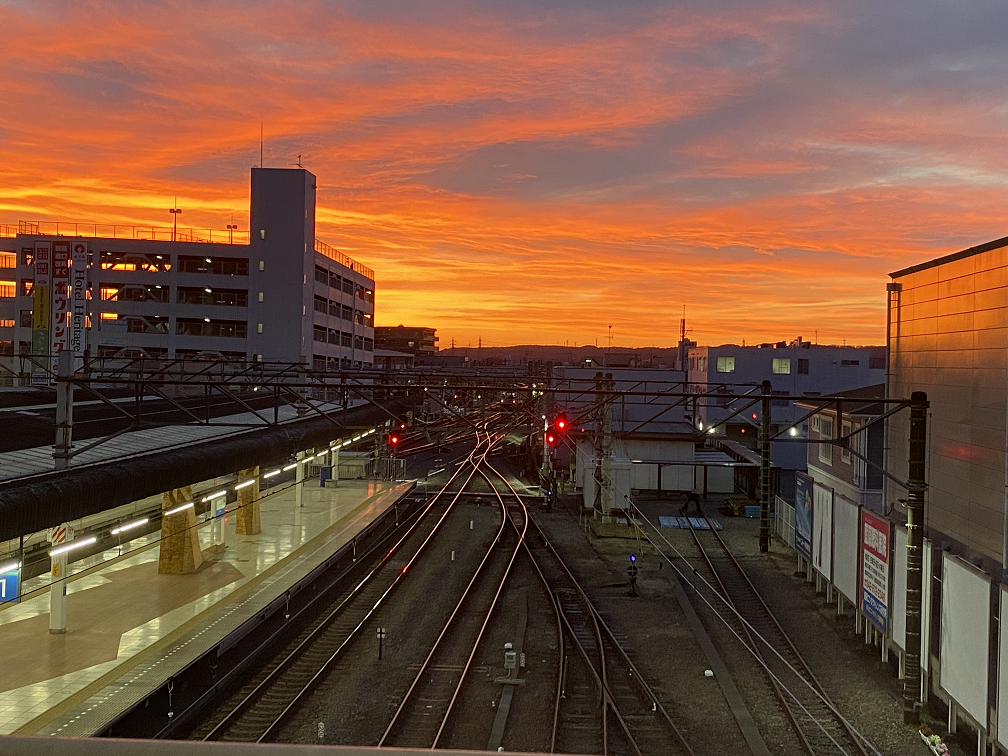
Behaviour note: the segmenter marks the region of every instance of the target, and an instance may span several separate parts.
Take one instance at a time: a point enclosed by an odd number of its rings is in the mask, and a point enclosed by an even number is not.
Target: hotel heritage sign
[[[83,360],[87,344],[87,320],[86,313],[87,279],[88,247],[86,242],[78,241],[73,243],[70,274],[71,280],[69,343],[69,348],[74,354],[74,370],[80,369],[83,365]]]

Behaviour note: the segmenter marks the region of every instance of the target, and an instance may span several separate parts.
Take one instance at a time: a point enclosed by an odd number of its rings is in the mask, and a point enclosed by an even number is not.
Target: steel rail
[[[281,678],[286,671],[312,647],[370,581],[387,563],[419,525],[424,517],[467,467],[461,464],[444,486],[430,501],[420,513],[415,522],[382,559],[324,619],[274,669],[205,736],[203,740],[218,740],[248,711],[252,709]],[[323,671],[331,665],[373,612],[407,571],[403,569],[373,607],[366,613],[365,617],[305,685],[301,686],[299,691],[258,738],[257,742],[262,742],[290,713],[294,704],[303,699],[319,680]],[[436,533],[463,489],[460,490],[407,564],[407,568],[419,556]],[[490,445],[489,434],[486,440],[479,440],[470,455],[470,461],[478,453],[484,444]],[[466,481],[475,474],[475,466]]]
[[[488,483],[499,501],[506,520],[514,527],[518,538],[518,542],[509,560],[473,646],[462,671],[434,741],[434,747],[436,748],[453,710],[456,701],[477,650],[481,642],[495,607],[507,581],[515,561],[523,543],[528,524],[528,512],[526,506],[515,493],[515,500],[522,521],[520,531],[518,524],[511,515],[508,507],[487,474],[478,468],[478,471]],[[492,470],[492,466],[484,459],[484,464]]]
[[[694,752],[682,732],[649,686],[585,592],[578,581],[533,516],[532,523],[553,559],[562,569],[587,608],[596,631],[600,657],[604,662],[606,654],[602,630],[616,654],[613,661],[621,664],[633,678],[643,696],[653,706],[652,711],[669,731],[678,744],[679,751],[692,755]],[[620,710],[612,683],[597,670],[592,669],[602,690],[605,703],[612,712],[627,738],[630,747],[637,753],[641,752],[639,743],[640,735],[635,736],[627,714]],[[572,634],[576,643],[587,659],[588,655],[577,636]],[[607,675],[613,671],[613,663],[605,666]]]
[[[715,567],[692,522],[689,523],[692,535],[704,559],[716,580],[724,598],[742,621],[743,631],[750,647],[770,679],[771,684],[803,747],[812,756],[820,756],[826,753],[850,753],[827,731],[824,720],[809,709],[810,705],[825,712],[828,718],[838,725],[841,738],[846,738],[862,756],[869,756],[860,738],[844,717],[838,714],[835,706],[803,657],[794,644],[721,536],[714,528],[710,520],[705,516],[709,532],[713,535],[723,553],[727,557],[749,598],[755,602],[783,646],[776,649],[777,654],[769,661],[760,650],[754,623],[758,618],[745,616],[728,590],[721,573]],[[770,669],[769,663],[779,659],[790,668],[793,675],[800,676],[804,673],[805,681],[817,697],[808,701],[801,701],[796,690],[787,690]],[[810,733],[822,733],[829,742],[824,751],[823,745],[813,744]],[[769,646],[774,640],[763,634],[760,638]],[[790,654],[798,665],[793,665],[784,657]],[[802,722],[811,718],[813,725],[807,728]],[[807,689],[803,683],[799,689]]]
[[[451,614],[447,620],[392,717],[377,745],[383,747],[393,739],[398,730],[408,726],[409,713],[415,701],[415,696],[422,688],[432,661],[437,654],[443,652],[442,644],[448,634],[457,627],[456,618],[460,616],[462,609],[470,603],[475,592],[474,588],[484,577],[486,568],[509,526],[510,519],[501,499],[502,515],[501,524],[499,529]],[[504,582],[520,543],[510,557],[502,579],[498,581],[498,585],[490,608],[486,613],[479,635],[481,635]],[[447,716],[447,712],[443,717],[431,745],[423,747],[434,748],[443,731]],[[449,701],[449,713],[458,691],[457,686]],[[476,466],[474,474],[485,460],[485,456]],[[476,648],[475,643],[469,656],[470,662]]]

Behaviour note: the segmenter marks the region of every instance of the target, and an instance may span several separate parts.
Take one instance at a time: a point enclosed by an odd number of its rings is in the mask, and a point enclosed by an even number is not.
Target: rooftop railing
[[[19,221],[17,228],[9,225],[0,226],[0,236],[10,237],[17,234],[36,235],[167,241],[174,241],[205,243],[231,243],[244,245],[249,243],[248,233],[232,230],[181,228],[174,229],[170,226],[155,226],[108,224],[50,221]]]
[[[340,251],[317,239],[315,241],[315,251],[316,251],[362,275],[373,281],[375,280],[374,271],[368,267],[354,260]]]

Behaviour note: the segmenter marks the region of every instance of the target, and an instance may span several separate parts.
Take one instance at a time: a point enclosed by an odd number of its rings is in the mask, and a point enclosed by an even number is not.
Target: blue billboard
[[[796,475],[795,488],[795,537],[794,541],[796,551],[806,559],[812,561],[812,531],[813,509],[813,480],[807,475],[798,471]]]

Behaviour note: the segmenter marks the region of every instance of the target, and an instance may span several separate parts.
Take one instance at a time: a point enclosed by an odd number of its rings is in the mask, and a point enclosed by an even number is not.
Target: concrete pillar
[[[305,456],[305,452],[298,451],[296,455],[296,463],[297,461],[295,484],[295,507],[300,509],[303,505],[303,486],[305,475],[305,464],[303,460]]]
[[[332,484],[334,487],[338,487],[339,471],[339,448],[338,446],[332,449],[331,457],[332,473]]]
[[[188,574],[196,571],[202,563],[202,551],[200,547],[191,486],[169,490],[163,493],[161,539],[158,572],[162,574]]]
[[[62,553],[51,557],[50,617],[49,633],[54,634],[62,634],[66,632],[66,582],[68,566],[68,553]],[[53,549],[73,541],[74,533],[73,528],[65,524],[57,528],[50,529],[50,537],[51,541],[55,531],[65,530],[65,540],[53,541]]]
[[[259,494],[259,468],[258,466],[239,471],[239,485],[250,480],[251,484],[238,489],[237,494],[236,525],[236,534],[247,535],[255,535],[261,533]]]

